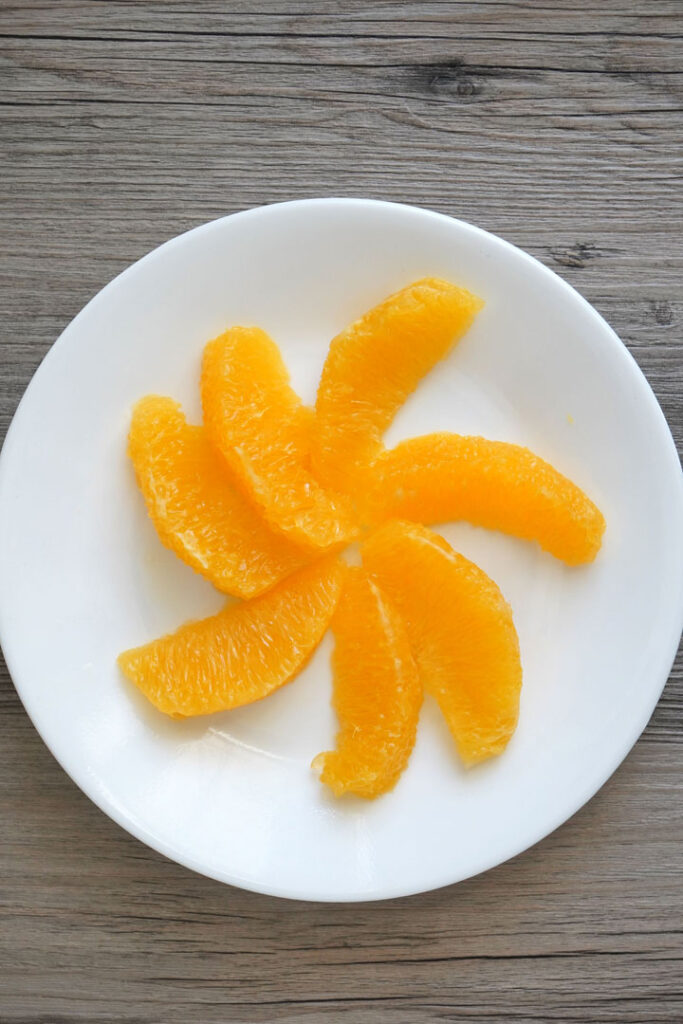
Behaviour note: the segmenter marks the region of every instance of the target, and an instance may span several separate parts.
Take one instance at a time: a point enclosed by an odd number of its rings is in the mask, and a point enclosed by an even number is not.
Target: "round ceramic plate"
[[[648,721],[670,670],[683,617],[683,492],[679,463],[666,423],[648,384],[613,331],[575,291],[527,254],[471,225],[418,209],[378,202],[328,199],[275,205],[231,216],[181,235],[138,262],[105,288],[66,329],[34,377],[7,436],[0,468],[0,633],[8,666],[28,713],[57,760],[93,801],[129,832],[169,857],[219,880],[262,892],[314,900],[367,900],[413,893],[458,881],[504,861],[544,837],[589,799],[617,767]],[[462,768],[435,704],[425,701],[413,757],[394,791],[372,803],[330,797],[309,768],[313,756],[333,743],[329,634],[302,675],[260,704],[198,720],[174,721],[159,714],[119,675],[117,653],[219,609],[223,597],[161,546],[148,519],[125,452],[131,403],[149,391],[176,396],[192,419],[199,417],[198,374],[203,343],[233,324],[259,324],[274,336],[303,398],[312,402],[329,341],[340,329],[388,294],[426,274],[443,276],[480,294],[487,304],[460,345],[421,384],[391,426],[386,442],[439,429],[478,434],[528,445],[580,484],[604,511],[608,525],[603,548],[593,566],[570,570],[529,544],[462,524],[443,526],[443,536],[494,578],[511,604],[520,639],[524,676],[519,727],[504,755],[469,772]]]

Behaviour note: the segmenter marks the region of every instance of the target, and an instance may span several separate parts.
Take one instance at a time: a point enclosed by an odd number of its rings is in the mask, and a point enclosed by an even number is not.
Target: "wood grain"
[[[4,432],[35,367],[71,316],[113,275],[163,240],[198,223],[255,204],[313,195],[359,195],[411,202],[472,220],[529,250],[577,287],[613,324],[649,378],[679,444],[683,441],[683,189],[683,6],[679,0],[509,0],[394,2],[271,0],[265,11],[248,2],[1,1],[0,6],[0,301],[1,305],[0,430]],[[437,893],[374,905],[332,906],[282,902],[217,885],[162,859],[108,821],[59,770],[25,716],[3,665],[1,681],[0,1021],[15,1024],[331,1021],[340,1017],[361,1024],[443,1021],[650,1024],[683,1020],[683,729],[683,667],[679,659],[652,721],[630,757],[596,798],[564,827],[529,852],[485,875]]]

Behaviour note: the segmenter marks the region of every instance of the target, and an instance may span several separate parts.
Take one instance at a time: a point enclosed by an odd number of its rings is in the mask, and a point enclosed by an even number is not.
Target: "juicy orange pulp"
[[[522,675],[518,640],[510,608],[495,583],[480,569],[450,547],[445,540],[422,525],[393,521],[378,529],[362,544],[363,563],[403,617],[424,689],[438,700],[463,762],[469,766],[502,752],[517,724]]]
[[[323,369],[316,401],[316,429],[314,437],[313,462],[315,470],[325,485],[349,493],[355,493],[361,475],[381,450],[381,438],[398,409],[422,378],[468,329],[484,302],[466,290],[436,278],[426,278],[412,284],[383,301],[332,340]]]
[[[459,519],[533,540],[572,566],[594,559],[605,527],[601,513],[578,487],[524,447],[479,438],[440,433],[408,441],[386,452],[381,436],[421,378],[468,329],[482,304],[473,294],[439,279],[426,277],[388,298],[332,340],[319,385],[315,413],[301,404],[274,342],[258,328],[234,327],[205,346],[201,384],[205,427],[188,426],[176,402],[151,395],[135,408],[129,449],[149,511],[163,542],[221,589],[250,599],[119,657],[124,674],[163,712],[176,716],[206,714],[260,700],[292,678],[303,666],[332,620],[334,635],[334,702],[340,727],[335,750],[320,754],[313,764],[332,791],[371,798],[393,787],[412,751],[423,688],[437,699],[464,763],[469,766],[503,751],[517,723],[522,675],[518,641],[510,609],[494,581],[422,524]],[[329,551],[358,537],[360,516],[379,527],[362,544],[363,568],[349,569]]]
[[[290,680],[304,665],[327,629],[339,596],[346,567],[337,557],[329,555],[301,569],[258,597],[238,604],[229,604],[222,612],[203,620],[188,623],[172,634],[121,654],[118,662],[124,673],[160,711],[173,716],[195,716],[238,707],[263,698]]]
[[[404,624],[396,609],[362,568],[354,567],[348,570],[339,604],[332,620],[335,646],[332,662],[334,685],[334,705],[340,725],[335,750],[320,754],[313,762],[314,769],[319,770],[321,779],[338,796],[348,792],[367,798],[373,798],[393,787],[405,766],[414,745],[419,712],[422,701],[422,688]]]
[[[163,543],[223,592],[242,598],[253,597],[310,560],[310,554],[271,529],[256,506],[243,493],[221,455],[210,444],[202,427],[188,424],[177,402],[160,396],[147,396],[134,407],[129,437],[129,452],[149,514]]]
[[[388,518],[409,519],[427,524],[459,520],[538,542],[540,546],[571,566],[592,561],[600,547],[605,526],[601,512],[575,484],[527,448],[479,437],[440,433],[408,440],[381,454],[373,468],[373,485],[369,500],[370,517],[378,523]]]
[[[209,343],[205,348],[201,381],[202,402],[207,433],[243,486],[273,527],[297,543],[320,549],[352,540],[358,531],[350,499],[324,491],[309,468],[313,417],[290,386],[289,376],[277,347],[267,334],[258,328],[234,327]]]

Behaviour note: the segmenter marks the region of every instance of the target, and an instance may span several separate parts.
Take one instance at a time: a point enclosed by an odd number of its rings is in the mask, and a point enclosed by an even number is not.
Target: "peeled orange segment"
[[[357,528],[348,498],[328,494],[313,477],[310,467],[310,450],[313,419],[311,411],[304,406],[289,384],[289,377],[277,347],[266,333],[257,328],[234,327],[209,343],[204,352],[201,387],[205,424],[210,438],[271,524],[292,540],[319,549],[354,539]]]
[[[407,440],[381,455],[373,468],[372,518],[378,521],[393,517],[431,523],[461,520],[539,543],[541,547],[568,564],[575,565],[592,561],[600,548],[605,526],[603,515],[582,490],[527,448],[478,437],[440,433]]]
[[[453,550],[443,539],[422,525],[393,521],[378,529],[363,545],[363,563],[404,618],[423,686],[438,701],[464,764],[471,765],[502,752],[516,727],[522,678],[518,640],[510,608],[495,583],[478,567]]]
[[[149,514],[163,543],[189,565],[208,579],[221,591],[243,598],[255,596],[310,560],[310,555],[270,528],[255,505],[244,495],[222,457],[209,442],[202,427],[188,424],[178,404],[169,398],[151,395],[139,401],[134,408],[129,438],[129,452]]]
[[[326,485],[351,493],[358,484],[358,473],[380,453],[382,435],[407,397],[412,393],[421,379],[469,328],[483,302],[466,290],[436,278],[424,278],[396,293],[374,308],[332,340],[323,369],[316,402],[316,431],[314,443],[314,469]]]
[[[169,715],[194,716],[235,708],[263,698],[287,682],[302,668],[327,629],[340,593],[346,566],[335,556],[326,556],[277,584],[269,591],[249,601],[230,605],[213,617],[184,625],[173,634],[121,654],[118,660],[123,672],[159,710]]]
[[[332,661],[334,680],[334,705],[340,725],[335,750],[317,755],[312,767],[319,771],[321,780],[338,796],[348,792],[371,799],[392,788],[406,765],[415,741],[417,723],[422,699],[422,688],[404,625],[398,613],[362,567],[349,568],[332,625],[336,644]]]

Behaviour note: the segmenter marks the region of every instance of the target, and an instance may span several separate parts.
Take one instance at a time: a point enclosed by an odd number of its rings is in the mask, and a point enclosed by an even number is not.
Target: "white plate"
[[[7,437],[0,465],[0,632],[8,666],[27,711],[58,761],[90,798],[123,827],[157,850],[197,871],[243,887],[278,895],[319,900],[366,900],[413,893],[457,881],[500,863],[548,834],[590,798],[619,764],[646,724],[669,673],[683,617],[683,486],[673,442],[652,392],[630,355],[599,315],[563,281],[523,252],[471,225],[410,207],[366,201],[329,199],[280,204],[227,217],[174,239],[134,265],[104,289],[63,332],[28,388]],[[223,598],[161,546],[145,513],[124,449],[130,406],[147,391],[177,395],[192,418],[198,416],[198,370],[202,345],[232,323],[257,323],[274,335],[303,398],[312,401],[329,340],[342,327],[389,293],[416,278],[434,274],[462,283],[486,299],[486,307],[456,351],[423,382],[390,429],[388,442],[437,429],[482,434],[528,445],[578,482],[598,502],[609,522],[603,549],[593,567],[569,570],[531,545],[464,525],[445,526],[443,534],[496,580],[512,605],[522,648],[524,683],[519,728],[504,756],[469,772],[462,770],[435,706],[426,702],[412,759],[394,792],[372,803],[331,798],[308,769],[312,757],[333,742],[328,636],[302,676],[260,704],[201,720],[171,721],[155,711],[118,675],[116,654],[218,608]]]

